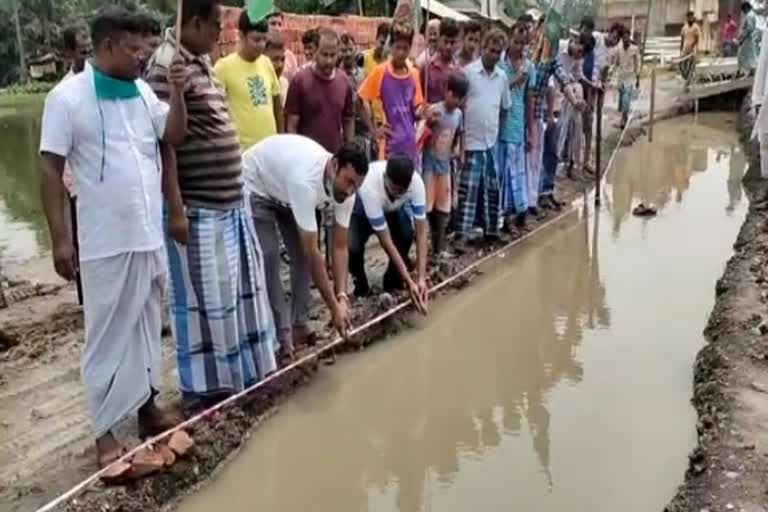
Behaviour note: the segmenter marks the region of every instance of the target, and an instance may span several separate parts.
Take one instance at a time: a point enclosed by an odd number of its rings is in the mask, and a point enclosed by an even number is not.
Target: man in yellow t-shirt
[[[217,77],[224,87],[231,114],[238,133],[240,144],[243,151],[265,138],[283,131],[283,111],[281,99],[281,86],[271,60],[264,54],[268,30],[267,21],[262,21],[252,25],[245,9],[239,18],[240,43],[238,51],[218,60],[214,69]]]

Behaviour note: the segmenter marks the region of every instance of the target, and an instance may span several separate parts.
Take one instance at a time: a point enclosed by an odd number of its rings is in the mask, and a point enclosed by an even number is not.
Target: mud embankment
[[[754,121],[747,99],[742,106],[739,117],[739,130],[751,165],[744,178],[744,186],[751,206],[734,246],[734,254],[727,264],[723,275],[715,285],[716,302],[705,330],[707,343],[695,360],[693,402],[698,414],[697,431],[699,444],[690,455],[684,483],[666,510],[670,512],[735,511],[753,512],[768,510],[768,382],[768,229],[768,184],[759,179],[759,155],[754,144],[748,140]]]

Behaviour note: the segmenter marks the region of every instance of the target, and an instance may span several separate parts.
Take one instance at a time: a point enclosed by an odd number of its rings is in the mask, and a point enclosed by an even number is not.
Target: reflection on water
[[[204,491],[181,504],[182,512],[208,511],[225,504],[229,512],[252,511],[506,511],[517,505],[524,510],[598,512],[662,510],[683,477],[688,453],[695,440],[695,415],[689,404],[693,357],[703,341],[700,334],[713,301],[712,284],[719,275],[746,210],[736,184],[745,166],[732,133],[714,127],[724,125],[725,116],[701,117],[698,128],[687,118],[658,126],[659,141],[670,141],[682,129],[688,134],[679,147],[666,143],[628,148],[606,189],[608,207],[596,216],[577,211],[487,268],[486,275],[461,294],[441,301],[419,328],[321,372],[309,388],[301,391],[253,435],[243,453]],[[659,218],[649,220],[630,217],[629,210],[640,198],[659,204]]]
[[[40,127],[40,117],[42,110],[42,97],[30,97],[20,103],[0,105],[0,195],[0,264],[21,262],[46,253],[49,249],[49,240],[41,205],[39,189],[38,151]]]
[[[742,148],[734,137],[723,137],[723,130],[735,130],[735,116],[701,115],[697,123],[682,123],[673,121],[666,124],[662,132],[657,134],[655,142],[651,145],[644,139],[638,142],[633,150],[620,152],[615,161],[615,169],[636,168],[644,171],[622,175],[617,180],[615,172],[607,176],[608,203],[613,213],[613,235],[618,237],[622,223],[631,215],[632,198],[664,208],[671,203],[681,203],[690,185],[690,179],[697,174],[726,163],[728,170],[728,195],[725,212],[732,213],[742,198],[741,180],[745,171],[746,159]]]

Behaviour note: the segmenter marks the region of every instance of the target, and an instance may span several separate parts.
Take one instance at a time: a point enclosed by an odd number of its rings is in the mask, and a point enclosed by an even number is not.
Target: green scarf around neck
[[[118,79],[108,76],[97,69],[93,66],[94,85],[97,98],[103,100],[123,100],[136,98],[141,95],[135,80],[131,81]]]

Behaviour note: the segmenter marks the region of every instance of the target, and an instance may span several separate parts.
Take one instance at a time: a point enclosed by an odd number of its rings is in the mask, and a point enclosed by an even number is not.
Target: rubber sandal
[[[131,460],[131,465],[130,478],[135,479],[140,479],[149,476],[162,470],[165,466],[165,461],[162,455],[155,451],[149,448],[143,448],[134,455]]]
[[[100,476],[101,481],[107,485],[115,485],[126,482],[130,478],[130,474],[132,467],[130,463],[126,461],[122,461],[118,462],[120,458],[124,456],[128,451],[123,447],[121,450],[105,460],[99,460],[99,468],[102,469],[109,468],[106,472]]]
[[[157,443],[154,448],[155,452],[159,454],[163,459],[165,469],[172,466],[176,461],[176,454],[165,442]]]
[[[168,447],[179,457],[185,456],[194,446],[194,441],[191,436],[182,430],[180,430],[173,433],[167,443]]]

